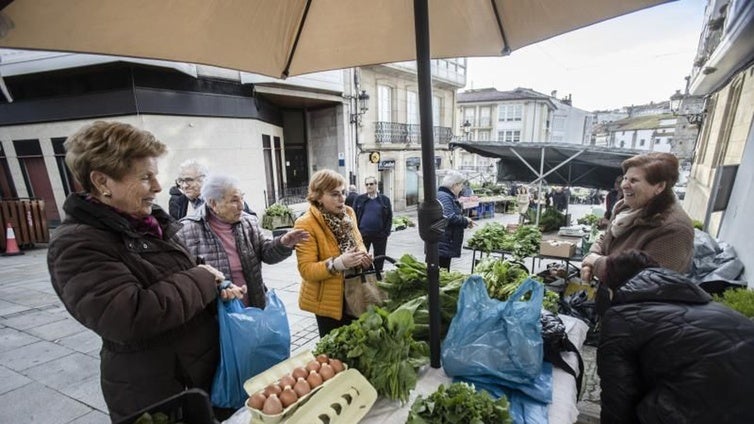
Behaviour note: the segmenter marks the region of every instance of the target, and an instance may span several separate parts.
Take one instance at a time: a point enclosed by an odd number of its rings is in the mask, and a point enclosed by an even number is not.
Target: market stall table
[[[441,368],[437,369],[427,366],[420,373],[416,388],[412,390],[408,402],[402,406],[399,402],[382,398],[378,399],[360,423],[369,424],[405,423],[411,406],[418,395],[427,396],[434,392],[440,384],[452,384],[452,378],[447,376]],[[572,375],[561,369],[553,366],[552,381],[552,401],[548,407],[548,424],[570,424],[575,423],[578,417],[576,380]],[[575,346],[580,350],[586,337],[588,327],[582,320],[566,315],[559,315],[565,325],[568,336]],[[251,414],[247,408],[243,407],[222,424],[251,424]],[[563,353],[564,360],[574,369],[578,369],[578,360],[575,353]],[[329,421],[330,424],[356,424],[343,422],[334,419]]]

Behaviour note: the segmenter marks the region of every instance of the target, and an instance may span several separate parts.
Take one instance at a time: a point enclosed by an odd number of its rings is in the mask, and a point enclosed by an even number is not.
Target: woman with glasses
[[[439,266],[449,271],[452,258],[460,258],[464,235],[465,228],[471,228],[475,225],[470,218],[464,216],[462,207],[458,199],[459,194],[464,186],[466,179],[462,174],[456,171],[449,171],[444,177],[438,190],[437,199],[442,206],[444,219],[447,219],[447,225],[444,231],[443,235],[438,244],[439,256]]]
[[[307,199],[310,203],[308,211],[296,221],[294,228],[308,232],[309,238],[296,246],[298,267],[302,280],[299,297],[299,308],[315,314],[321,338],[334,329],[348,324],[356,318],[346,315],[344,305],[344,287],[345,275],[360,267],[366,268],[371,266],[372,259],[366,250],[356,224],[356,218],[353,210],[344,204],[346,183],[343,176],[334,171],[325,169],[315,173],[310,180]]]
[[[192,213],[201,206],[203,202],[200,195],[202,187],[203,180],[208,172],[206,167],[194,159],[190,159],[179,164],[179,177],[175,180],[176,185],[170,188],[169,213],[174,219],[178,220]]]
[[[257,219],[243,210],[244,203],[243,194],[236,179],[225,175],[216,174],[206,177],[200,195],[206,202],[193,214],[181,219],[183,226],[177,234],[191,253],[217,269],[235,285],[248,288],[244,301],[245,306],[264,308],[266,304],[265,294],[267,289],[263,282],[261,268],[262,262],[269,264],[277,263],[290,256],[295,245],[309,236],[304,230],[294,230],[275,238],[267,238],[262,232],[257,223]]]

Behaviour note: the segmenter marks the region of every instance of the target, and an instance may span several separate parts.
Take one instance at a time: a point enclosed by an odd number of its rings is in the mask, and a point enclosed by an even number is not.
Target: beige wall
[[[149,131],[168,146],[168,152],[159,162],[159,180],[164,190],[157,196],[157,203],[167,208],[169,196],[168,191],[176,178],[178,165],[186,159],[194,158],[207,165],[211,171],[217,170],[239,178],[241,187],[246,194],[246,200],[254,211],[263,211],[264,205],[265,175],[262,152],[262,134],[284,138],[282,128],[256,120],[217,118],[141,115],[107,118],[128,123]],[[56,137],[67,137],[93,120],[74,121],[4,127],[0,128],[0,140],[5,148],[12,140],[29,139],[39,139],[42,146],[58,209],[61,213],[65,195],[53,157],[50,139]],[[23,179],[14,174],[13,178],[21,196],[23,192]],[[16,161],[9,160],[12,172]]]
[[[684,203],[684,207],[693,219],[704,221],[717,166],[731,164],[740,164],[754,114],[754,65],[737,74],[726,86],[710,97],[711,103],[695,149],[695,159],[691,173]],[[716,212],[711,215],[709,230],[710,235],[717,236],[723,212]]]

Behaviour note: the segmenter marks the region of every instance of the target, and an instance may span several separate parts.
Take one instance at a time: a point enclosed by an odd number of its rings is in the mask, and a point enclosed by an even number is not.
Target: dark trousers
[[[385,255],[386,251],[387,237],[383,236],[379,236],[361,235],[366,248],[368,252],[370,248],[373,244],[373,253],[374,257],[381,256]],[[379,271],[383,270],[384,259],[379,259],[374,262],[375,270]]]
[[[320,337],[321,339],[323,337],[333,330],[340,327],[345,326],[349,324],[357,318],[346,315],[344,311],[341,321],[333,318],[317,315],[315,315],[316,320]]]
[[[439,257],[438,260],[438,264],[440,268],[444,268],[448,271],[450,271],[450,266],[451,258],[449,257]]]

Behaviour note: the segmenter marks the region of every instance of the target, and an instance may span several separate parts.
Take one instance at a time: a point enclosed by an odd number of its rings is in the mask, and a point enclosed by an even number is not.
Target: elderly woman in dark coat
[[[590,281],[594,275],[602,274],[607,255],[631,249],[643,250],[662,266],[681,273],[687,272],[692,262],[694,233],[691,220],[676,200],[673,190],[679,175],[679,166],[677,158],[669,153],[653,152],[635,156],[622,162],[623,178],[621,186],[624,196],[615,206],[611,220],[603,237],[593,244],[588,255],[583,259],[581,274],[583,281]]]
[[[463,188],[466,178],[458,172],[454,171],[449,171],[444,177],[438,190],[437,197],[443,208],[443,216],[448,221],[443,235],[438,244],[439,254],[439,266],[450,271],[450,266],[451,258],[460,257],[465,229],[474,227],[473,221],[469,218],[463,216],[463,210],[458,198],[459,194]]]
[[[679,273],[660,267],[644,252],[630,250],[607,258],[598,293],[597,308],[602,317],[597,362],[601,388],[601,422],[614,424],[635,423],[754,423],[754,408],[748,407],[754,387],[754,322],[724,305],[711,301],[711,297],[697,285]]]
[[[205,201],[204,205],[192,215],[187,216],[181,220],[182,227],[177,234],[192,254],[221,271],[233,284],[247,288],[248,295],[244,300],[245,305],[264,308],[266,287],[263,282],[261,267],[262,262],[269,264],[278,263],[291,255],[293,249],[298,242],[307,238],[308,234],[301,230],[293,230],[275,238],[267,238],[262,232],[257,223],[257,217],[244,212],[244,198],[236,179],[221,174],[207,176],[202,187],[201,196]]]
[[[83,128],[66,141],[66,163],[85,192],[71,195],[65,201],[66,218],[54,233],[48,249],[48,265],[53,287],[67,309],[78,321],[102,337],[100,373],[103,393],[112,421],[118,421],[148,406],[193,386],[209,391],[219,358],[218,326],[214,314],[221,274],[211,266],[195,264],[193,257],[175,237],[179,226],[153,201],[162,188],[157,180],[157,159],[166,152],[166,147],[151,134],[124,123],[98,121]],[[242,288],[233,286],[221,293],[222,298],[242,297]]]

